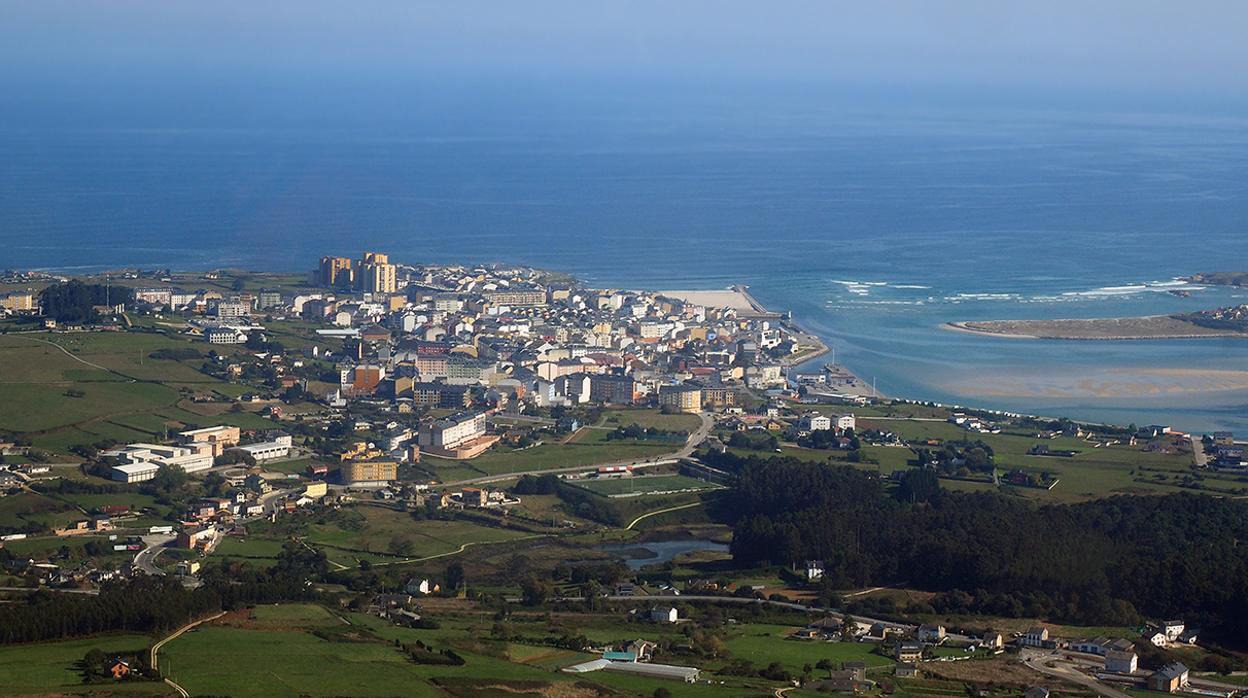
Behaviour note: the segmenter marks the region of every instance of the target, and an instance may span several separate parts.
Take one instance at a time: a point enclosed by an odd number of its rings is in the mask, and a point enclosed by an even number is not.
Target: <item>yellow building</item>
[[[397,268],[390,263],[365,261],[360,266],[357,278],[359,288],[364,292],[375,293],[394,293],[397,288]],[[377,255],[384,259],[386,255]]]
[[[5,295],[0,295],[0,308],[13,312],[21,312],[34,310],[34,297],[32,293],[28,292],[13,292]]]
[[[351,484],[392,481],[397,479],[397,462],[384,460],[365,460],[346,463],[339,468],[344,483]]]
[[[323,482],[312,482],[305,485],[304,495],[313,498],[317,498],[325,496],[328,492],[327,483]]]
[[[334,287],[344,285],[350,285],[354,283],[353,262],[350,258],[326,256],[321,259],[320,272],[320,281],[322,285]]]
[[[659,392],[659,403],[661,407],[671,407],[683,412],[699,412],[702,406],[702,390],[697,387],[679,385],[677,386],[661,386]]]

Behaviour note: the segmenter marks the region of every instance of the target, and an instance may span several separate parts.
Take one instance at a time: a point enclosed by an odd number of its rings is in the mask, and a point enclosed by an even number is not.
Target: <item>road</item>
[[[1033,650],[1024,649],[1019,657],[1026,666],[1040,673],[1056,678],[1079,684],[1101,695],[1111,698],[1133,698],[1129,693],[1107,686],[1094,678],[1075,669],[1066,662],[1059,662],[1062,656],[1051,652],[1037,652]]]
[[[1208,457],[1205,451],[1202,438],[1193,435],[1189,437],[1190,442],[1192,446],[1195,465],[1199,468],[1207,467]]]
[[[133,564],[147,575],[162,576],[166,573],[156,565],[156,559],[163,551],[166,545],[177,537],[172,534],[155,534],[141,537],[147,547],[135,555]]]
[[[682,458],[687,458],[691,456],[694,451],[708,436],[714,424],[713,417],[708,413],[699,411],[698,416],[701,421],[700,427],[686,440],[685,447],[678,451],[675,457]]]

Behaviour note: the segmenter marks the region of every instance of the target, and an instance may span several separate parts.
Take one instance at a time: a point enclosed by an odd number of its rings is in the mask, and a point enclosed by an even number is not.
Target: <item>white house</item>
[[[823,562],[819,560],[807,560],[805,564],[806,572],[805,572],[807,581],[816,581],[822,578],[825,570]]]
[[[1132,674],[1137,670],[1138,664],[1138,656],[1135,652],[1129,651],[1125,651],[1111,650],[1106,654],[1105,669],[1110,672],[1122,674]]]
[[[939,625],[921,625],[917,632],[917,639],[924,642],[938,643],[944,640],[946,636],[946,627]]]
[[[1031,628],[1019,638],[1019,644],[1024,646],[1043,647],[1049,640],[1049,634],[1047,629],[1041,626],[1037,626]]]
[[[1185,630],[1185,623],[1181,620],[1167,620],[1162,625],[1161,631],[1164,633],[1168,641],[1173,642],[1177,641],[1183,634]]]
[[[856,429],[856,419],[854,415],[851,414],[847,415],[842,415],[837,417],[836,422],[836,428],[841,431],[848,429]]]
[[[678,612],[676,608],[672,607],[661,607],[650,610],[649,617],[652,622],[663,623],[676,623],[678,620]]]
[[[1000,632],[990,631],[983,635],[980,643],[982,647],[995,650],[1003,649],[1004,645],[1004,637]]]
[[[230,327],[215,327],[207,329],[204,333],[205,340],[212,344],[216,344],[220,345],[229,344],[241,344],[247,341],[247,334],[240,330]]]
[[[802,427],[810,431],[830,430],[832,427],[832,420],[828,417],[817,413],[813,413],[806,416],[802,421]]]
[[[440,591],[440,586],[427,579],[414,578],[405,585],[405,592],[410,595],[427,595]]]

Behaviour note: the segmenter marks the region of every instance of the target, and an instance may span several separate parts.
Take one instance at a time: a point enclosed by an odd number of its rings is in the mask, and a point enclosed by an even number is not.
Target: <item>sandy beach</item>
[[[694,304],[715,308],[729,308],[742,312],[757,312],[749,296],[739,288],[719,290],[668,290],[656,292],[660,295]]]

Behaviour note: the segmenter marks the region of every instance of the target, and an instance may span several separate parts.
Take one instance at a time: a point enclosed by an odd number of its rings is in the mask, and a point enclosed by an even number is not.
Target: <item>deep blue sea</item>
[[[473,99],[410,94],[353,106],[330,94],[266,101],[119,99],[6,101],[0,117],[0,267],[94,270],[119,266],[309,270],[320,255],[382,250],[407,262],[520,262],[570,272],[593,284],[656,288],[714,288],[745,282],[766,305],[787,310],[834,345],[839,360],[889,394],[1107,421],[1170,424],[1195,431],[1230,427],[1248,435],[1248,341],[1055,342],[996,339],[944,331],[942,322],[967,319],[1092,317],[1171,312],[1248,302],[1248,291],[1180,286],[1174,277],[1209,270],[1248,270],[1248,119],[1105,111],[868,105],[816,95],[731,96],[526,95]]]

